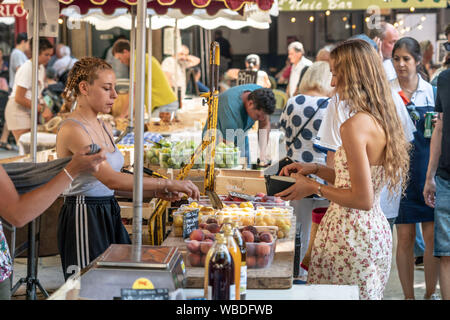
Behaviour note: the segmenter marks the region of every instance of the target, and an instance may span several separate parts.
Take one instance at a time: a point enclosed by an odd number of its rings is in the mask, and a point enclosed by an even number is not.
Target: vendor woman
[[[274,95],[271,89],[264,88],[255,84],[248,84],[233,87],[220,94],[218,98],[217,134],[221,136],[225,142],[234,142],[237,146],[241,148],[241,156],[245,156],[249,162],[249,152],[247,131],[251,129],[257,120],[259,122],[258,133],[260,152],[260,162],[267,162],[268,159],[266,151],[270,133],[270,120],[269,116],[274,112],[276,103]],[[202,133],[205,134],[207,127],[207,123]],[[217,141],[221,140],[219,136]],[[245,141],[245,147],[242,145]]]
[[[63,95],[67,104],[77,100],[76,110],[61,125],[57,135],[57,143],[56,147],[58,158],[66,157],[91,144],[96,144],[106,151],[106,160],[99,167],[98,172],[91,174],[83,174],[74,179],[70,187],[64,192],[65,200],[59,216],[58,231],[58,246],[61,257],[64,275],[66,279],[78,268],[83,268],[105,251],[112,244],[130,244],[130,239],[121,221],[120,208],[114,196],[114,191],[132,191],[134,180],[132,175],[120,172],[124,162],[123,156],[114,143],[111,126],[96,118],[99,113],[109,113],[117,96],[115,89],[116,78],[111,66],[103,60],[98,58],[88,57],[76,62],[69,74],[67,85]],[[171,201],[180,199],[182,193],[198,200],[199,190],[190,180],[183,181],[163,179],[157,179],[145,177],[143,181],[144,197],[156,197]]]

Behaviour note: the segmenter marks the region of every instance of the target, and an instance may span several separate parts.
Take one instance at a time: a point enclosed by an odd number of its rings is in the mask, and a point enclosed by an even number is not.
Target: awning
[[[376,6],[382,9],[408,9],[412,7],[416,9],[425,8],[447,8],[447,0],[392,0],[388,1],[384,0],[355,0],[351,1],[341,0],[278,0],[279,11],[320,11],[331,10],[329,11],[338,10],[366,10],[371,6]]]
[[[257,4],[260,9],[264,11],[269,11],[273,3],[273,0],[149,0],[147,3],[147,7],[155,10],[155,12],[159,15],[165,14],[169,8],[174,8],[179,9],[186,15],[191,15],[196,8],[205,8],[210,15],[216,14],[219,10],[228,8],[234,11],[238,11],[241,10],[245,3],[252,3]],[[111,14],[118,8],[128,8],[137,4],[137,0],[58,0],[61,5],[61,9],[71,5],[78,5],[82,14],[86,14],[90,8],[101,8],[105,14]]]

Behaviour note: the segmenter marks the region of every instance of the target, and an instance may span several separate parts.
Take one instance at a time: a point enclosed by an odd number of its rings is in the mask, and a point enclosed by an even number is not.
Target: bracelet
[[[71,182],[75,181],[74,180],[72,176],[70,175],[66,168],[63,169],[67,176],[70,178]]]
[[[315,167],[315,171],[310,174],[315,174],[313,175],[317,174],[318,170],[319,172],[319,167],[318,163],[315,163],[316,169]]]
[[[322,190],[321,191],[322,184],[319,184],[316,194],[321,197],[323,197]]]

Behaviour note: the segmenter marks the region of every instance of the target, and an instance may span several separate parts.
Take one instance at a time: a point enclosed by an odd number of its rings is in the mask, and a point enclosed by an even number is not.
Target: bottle
[[[245,242],[239,229],[239,225],[237,221],[233,225],[233,237],[237,244],[238,244],[241,254],[240,278],[240,300],[246,300],[247,282],[247,274],[246,255],[247,251]]]
[[[208,280],[208,290],[205,295],[208,300],[234,300],[236,291],[235,286],[234,262],[232,256],[228,250],[225,237],[221,234],[217,234],[216,237],[217,245],[211,248],[211,256],[208,265],[208,269],[205,268],[205,276]]]
[[[225,217],[223,221],[222,226],[220,232],[223,233],[224,231],[224,229],[227,224],[232,225],[232,221],[231,217]]]
[[[208,276],[209,268],[209,263],[212,255],[215,251],[218,245],[218,243],[217,239],[218,239],[217,235],[219,235],[219,237],[224,237],[223,233],[217,233],[215,237],[215,240],[213,244],[207,253],[205,259],[204,267],[205,271],[204,282],[204,298],[208,300],[208,292],[209,280]]]
[[[235,283],[236,294],[235,295],[236,300],[240,300],[240,283],[241,257],[241,253],[238,245],[233,237],[233,232],[231,224],[224,224],[224,234],[226,241],[228,249],[234,261]]]

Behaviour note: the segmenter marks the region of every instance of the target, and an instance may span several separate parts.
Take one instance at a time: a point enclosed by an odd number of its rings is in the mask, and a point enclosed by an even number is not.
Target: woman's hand
[[[86,146],[78,152],[73,155],[71,160],[66,167],[66,169],[73,178],[79,175],[80,173],[85,172],[93,173],[99,171],[99,166],[106,158],[106,150],[101,150],[96,154],[91,155],[87,155],[88,152],[90,152],[90,147]]]
[[[178,192],[172,192],[166,193],[162,191],[157,191],[155,194],[156,197],[166,201],[171,201],[169,202],[177,201],[181,200],[182,196],[182,194]]]
[[[317,163],[297,163],[297,162],[284,166],[280,173],[281,176],[290,176],[295,173],[298,173],[305,176],[310,174],[314,174],[317,173],[318,169],[319,168]]]
[[[192,181],[188,180],[180,181],[182,180],[167,180],[167,186],[166,184],[167,191],[174,193],[183,193],[187,195],[189,197],[193,199],[198,200],[200,196],[200,193],[197,187]]]
[[[434,179],[426,179],[426,181],[424,187],[423,194],[425,202],[429,207],[434,208],[435,206],[435,201],[436,185]]]
[[[312,180],[299,173],[291,174],[291,176],[297,179],[296,183],[292,186],[274,196],[281,197],[284,201],[291,200],[300,200],[306,197],[315,193],[317,188],[317,183],[312,181]]]

